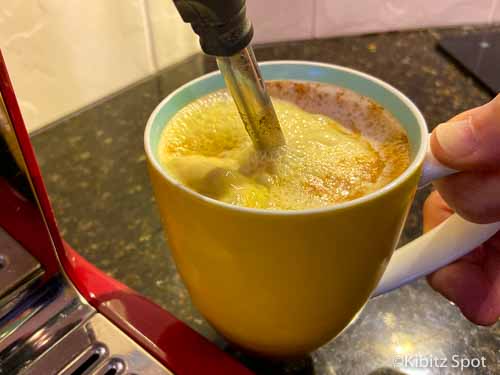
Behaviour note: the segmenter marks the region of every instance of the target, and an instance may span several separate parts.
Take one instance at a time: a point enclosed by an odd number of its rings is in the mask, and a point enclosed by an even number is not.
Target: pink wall
[[[316,38],[372,32],[471,24],[486,24],[494,22],[500,22],[500,0],[247,0],[248,11],[256,30],[255,43]]]

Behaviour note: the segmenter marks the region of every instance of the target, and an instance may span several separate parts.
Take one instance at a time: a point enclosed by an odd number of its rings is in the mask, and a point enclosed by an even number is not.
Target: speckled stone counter
[[[113,276],[159,303],[195,329],[223,347],[224,343],[194,308],[174,266],[164,239],[147,174],[143,146],[143,132],[146,120],[159,101],[178,86],[215,68],[213,59],[198,55],[62,121],[32,137],[62,232],[68,242],[89,260]],[[488,328],[475,326],[463,318],[456,307],[431,290],[423,279],[370,301],[358,320],[339,337],[304,360],[293,362],[275,363],[247,358],[237,353],[230,352],[258,374],[408,374],[462,374],[452,359],[485,357],[486,368],[464,369],[463,374],[500,374],[500,324]],[[326,62],[351,67],[374,75],[392,84],[411,98],[423,112],[431,128],[456,113],[488,101],[491,97],[487,92],[436,49],[436,40],[440,35],[468,33],[476,31],[464,28],[442,31],[421,31],[274,44],[255,48],[259,60],[293,59]],[[421,206],[429,191],[424,189],[418,193],[400,242],[404,243],[421,234]],[[399,371],[393,366],[405,356],[448,359],[447,368],[423,366],[413,359],[411,363],[399,363]]]

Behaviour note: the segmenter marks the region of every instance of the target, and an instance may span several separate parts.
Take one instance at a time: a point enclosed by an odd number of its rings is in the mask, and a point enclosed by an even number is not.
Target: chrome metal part
[[[83,302],[75,291],[67,282],[62,275],[58,275],[40,287],[31,288],[4,317],[0,318],[0,374],[16,374],[20,373],[34,362],[62,338],[89,318],[95,311],[91,306]]]
[[[0,320],[0,375],[124,375],[172,375],[172,373],[114,325],[84,302],[80,298],[61,275],[30,294],[10,313]]]
[[[285,139],[276,114],[254,55],[252,48],[249,46],[232,56],[228,57],[221,56],[217,57],[217,64],[224,78],[226,85],[234,100],[243,123],[257,150],[271,150],[285,144]]]
[[[100,314],[95,314],[86,322],[76,329],[56,346],[67,346],[66,341],[73,340],[71,345],[82,353],[64,367],[61,371],[56,373],[60,375],[73,375],[83,364],[88,366],[82,374],[103,375],[113,374],[120,375],[142,374],[147,375],[174,375],[149,354]],[[46,361],[42,358],[36,372],[27,372],[27,374],[52,374],[46,371],[51,368],[51,361]],[[41,367],[45,362],[48,367]],[[34,366],[31,370],[35,370]]]
[[[169,371],[138,345],[103,316],[97,313],[76,291],[61,273],[46,282],[22,287],[23,293],[19,294],[0,310],[0,375],[30,374],[37,375],[143,375],[172,375]],[[3,243],[21,253],[27,251],[0,228]],[[40,265],[28,269],[40,269]],[[34,265],[37,261],[25,264]]]

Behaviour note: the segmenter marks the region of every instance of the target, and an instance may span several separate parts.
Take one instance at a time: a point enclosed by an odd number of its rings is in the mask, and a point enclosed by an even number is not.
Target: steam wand
[[[208,55],[216,56],[218,66],[224,78],[227,87],[235,102],[243,123],[256,148],[265,151],[284,145],[285,141],[277,116],[266,88],[252,49],[249,44],[253,36],[253,28],[246,15],[246,5],[244,0],[174,0],[174,3],[185,22],[190,23],[194,31],[199,37],[201,48]]]

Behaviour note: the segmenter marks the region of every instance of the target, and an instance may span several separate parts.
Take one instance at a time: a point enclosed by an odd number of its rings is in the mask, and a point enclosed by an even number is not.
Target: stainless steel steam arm
[[[216,56],[218,65],[237,107],[244,125],[256,148],[260,150],[271,150],[286,143],[276,114],[270,98],[268,94],[252,49],[249,45],[253,35],[253,27],[246,15],[246,5],[245,0],[173,0],[184,21],[190,23],[194,31],[199,37],[201,48],[208,55]]]

